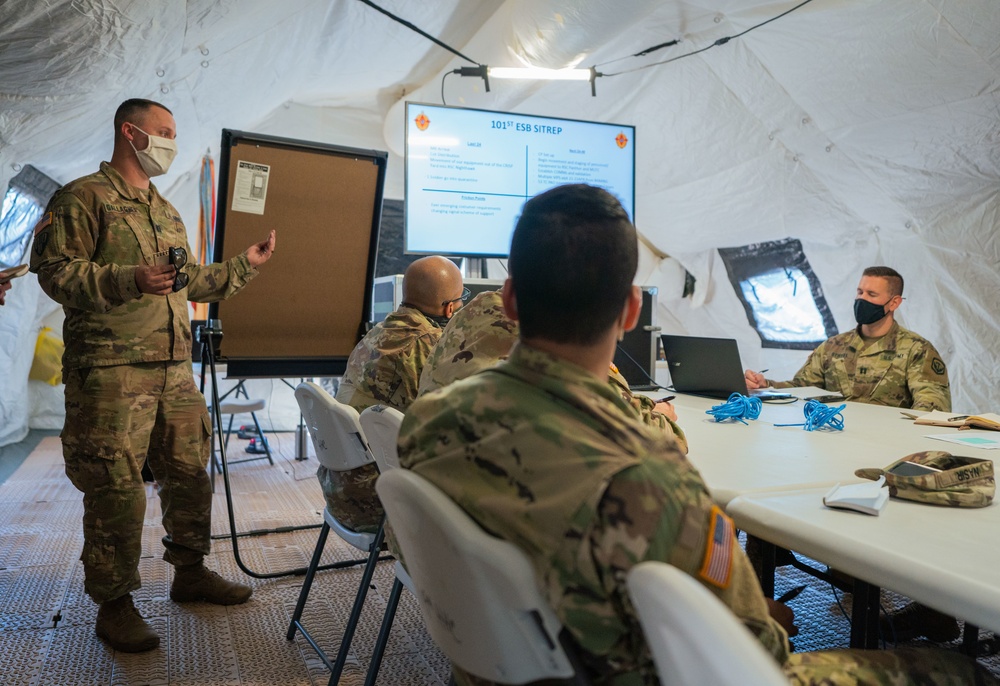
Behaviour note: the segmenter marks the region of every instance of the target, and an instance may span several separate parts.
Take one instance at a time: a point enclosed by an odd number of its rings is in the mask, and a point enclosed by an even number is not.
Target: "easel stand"
[[[206,357],[212,380],[212,393],[214,434],[218,438],[220,459],[227,507],[229,526],[229,533],[211,538],[230,538],[232,542],[234,559],[241,570],[249,576],[260,579],[274,578],[293,575],[301,575],[307,573],[307,567],[297,568],[279,572],[264,573],[256,572],[248,568],[240,557],[238,539],[243,536],[262,535],[270,533],[281,533],[312,528],[321,528],[322,524],[282,527],[274,529],[249,531],[240,533],[236,533],[235,516],[221,416],[217,409],[220,405],[216,368],[215,349],[222,337],[221,323],[217,320],[208,320],[206,324],[199,327],[196,333],[196,340],[201,347],[202,370],[201,389],[204,393],[204,374]],[[339,569],[367,563],[367,559],[357,559],[338,562],[318,567],[317,570]]]

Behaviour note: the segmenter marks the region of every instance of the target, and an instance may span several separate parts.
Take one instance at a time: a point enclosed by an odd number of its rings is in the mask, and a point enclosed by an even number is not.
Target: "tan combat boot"
[[[213,571],[206,568],[202,563],[193,565],[176,567],[174,580],[171,587],[170,598],[176,602],[185,602],[202,601],[222,605],[230,605],[241,604],[247,601],[252,594],[252,590],[249,586],[235,582],[228,581]]]
[[[145,621],[134,606],[131,595],[127,594],[118,598],[102,603],[98,612],[95,630],[98,637],[104,640],[116,651],[133,653],[151,650],[159,646],[160,638]]]

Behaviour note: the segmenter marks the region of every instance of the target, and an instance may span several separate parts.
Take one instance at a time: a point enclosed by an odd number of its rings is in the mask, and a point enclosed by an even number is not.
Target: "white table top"
[[[940,611],[951,614],[982,628],[1000,631],[1000,508],[996,502],[985,508],[948,508],[892,499],[878,517],[827,508],[821,503],[826,487],[805,490],[744,495],[733,500],[727,508],[737,525],[751,534],[829,564],[851,575],[906,595]]]
[[[724,507],[734,498],[742,494],[830,486],[838,482],[853,483],[861,481],[853,472],[860,468],[881,468],[906,455],[919,451],[938,450],[995,460],[1000,458],[1000,452],[955,445],[924,437],[929,434],[958,430],[915,425],[895,408],[848,402],[844,412],[844,431],[806,431],[801,427],[776,427],[767,419],[803,421],[802,401],[787,405],[765,405],[761,418],[745,425],[732,420],[718,423],[704,411],[723,401],[679,394],[673,401],[678,414],[678,422],[688,438],[690,460],[698,468],[717,503]]]

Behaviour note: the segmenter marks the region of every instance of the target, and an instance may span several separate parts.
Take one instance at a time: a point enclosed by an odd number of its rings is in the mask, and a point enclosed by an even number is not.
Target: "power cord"
[[[805,0],[799,4],[771,18],[757,24],[735,35],[720,38],[703,48],[668,59],[613,73],[603,73],[599,76],[606,77],[622,75],[669,63],[704,52],[712,48],[723,45],[752,31],[778,19],[808,4],[814,0]],[[677,41],[671,41],[647,49],[633,56],[641,56],[658,49],[676,44]],[[606,64],[625,58],[617,58],[602,64]],[[594,65],[595,68],[600,65]]]
[[[623,354],[627,359],[631,361],[644,377],[646,377],[650,382],[654,389],[665,390],[673,390],[659,384],[646,372],[644,367],[629,354],[620,344],[616,343],[617,350]]]

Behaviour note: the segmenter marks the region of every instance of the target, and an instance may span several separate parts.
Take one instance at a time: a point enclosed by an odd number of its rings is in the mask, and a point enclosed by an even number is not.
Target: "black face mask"
[[[447,325],[450,320],[450,317],[443,315],[430,315],[424,314],[428,319],[434,322],[443,329]]]
[[[859,325],[868,325],[873,324],[881,320],[888,314],[884,309],[888,302],[884,304],[879,305],[860,298],[857,298],[854,304],[854,311],[856,320]]]

